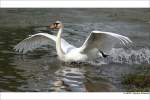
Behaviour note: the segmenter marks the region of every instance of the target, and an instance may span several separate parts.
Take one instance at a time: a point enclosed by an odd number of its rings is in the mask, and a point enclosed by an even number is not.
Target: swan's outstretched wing
[[[111,50],[117,42],[119,42],[126,46],[127,45],[130,43],[132,43],[132,41],[127,37],[117,34],[109,32],[97,31],[92,31],[91,33],[82,46],[80,48],[82,53],[83,52],[87,52],[95,48],[100,49],[102,51],[107,52]]]
[[[55,42],[56,42],[56,36],[45,33],[39,33],[34,35],[33,35],[25,39],[15,46],[14,49],[19,52],[25,53],[29,51],[31,51],[44,45],[52,45],[51,39],[52,40]],[[63,51],[66,52],[71,48],[73,48],[75,47],[71,45],[63,39],[61,39],[61,43]]]

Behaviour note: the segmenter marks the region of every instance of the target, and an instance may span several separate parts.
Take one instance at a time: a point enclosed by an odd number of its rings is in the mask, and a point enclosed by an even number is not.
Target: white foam
[[[135,64],[150,64],[150,50],[147,48],[143,48],[136,50],[126,50],[122,48],[117,48],[119,49],[112,49],[111,53],[110,51],[110,56],[107,58],[105,60],[106,63],[114,63],[112,62],[116,63],[120,63]]]

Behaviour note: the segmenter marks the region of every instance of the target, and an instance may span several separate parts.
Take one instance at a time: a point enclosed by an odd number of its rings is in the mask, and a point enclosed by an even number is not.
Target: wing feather
[[[19,43],[14,47],[15,50],[21,53],[21,52],[23,53],[27,53],[25,52],[31,51],[44,45],[53,45],[52,42],[53,40],[55,44],[56,40],[56,36],[50,34],[44,33],[37,33],[39,34],[32,35],[29,37],[25,39]],[[63,39],[61,39],[62,50],[63,49],[65,53],[66,51],[67,53],[68,49],[72,48],[76,48],[72,45],[71,45]]]
[[[107,52],[111,50],[115,45],[117,42],[118,42],[125,46],[129,46],[127,45],[133,42],[128,38],[128,37],[114,33],[109,32],[97,31],[92,31],[91,33],[81,47],[80,46],[81,52],[87,52],[93,50],[95,48],[99,49],[105,52]]]

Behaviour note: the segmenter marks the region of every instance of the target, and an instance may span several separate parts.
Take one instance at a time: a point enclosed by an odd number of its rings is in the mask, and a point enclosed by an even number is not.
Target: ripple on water
[[[70,90],[71,91],[82,92],[87,90],[85,89],[84,85],[85,77],[83,72],[82,69],[77,68],[65,67],[66,66],[63,67],[57,71],[55,73],[57,77],[57,79],[62,80],[65,86],[66,85]]]
[[[119,91],[121,87],[118,85],[120,81],[121,74],[131,72],[135,72],[132,70],[134,64],[150,64],[150,52],[149,48],[144,48],[127,50],[123,48],[114,49],[110,52],[110,56],[107,58],[99,58],[95,60],[97,61],[87,63],[86,65],[74,66],[75,68],[64,66],[57,59],[55,47],[51,47],[48,49],[44,48],[40,50],[41,52],[34,51],[30,52],[26,55],[22,55],[15,53],[11,50],[15,44],[22,40],[29,35],[39,32],[46,32],[51,33],[46,27],[42,26],[40,27],[36,27],[24,29],[13,30],[10,28],[5,28],[4,31],[0,32],[0,50],[1,48],[0,57],[0,61],[2,61],[0,69],[0,75],[4,76],[0,78],[1,86],[0,91],[62,91],[74,91],[78,92],[93,91],[104,91],[102,92],[111,91]],[[77,46],[81,46],[91,31],[94,30],[110,31],[118,33],[123,34],[130,37],[138,43],[140,42],[140,45],[149,46],[149,38],[148,40],[149,32],[149,26],[142,23],[130,23],[122,21],[101,21],[103,22],[89,23],[88,22],[82,23],[71,24],[69,23],[65,23],[65,27],[63,36],[68,42]],[[86,72],[89,70],[92,75]],[[124,66],[125,64],[131,64],[126,66]],[[88,66],[90,66],[90,70]]]

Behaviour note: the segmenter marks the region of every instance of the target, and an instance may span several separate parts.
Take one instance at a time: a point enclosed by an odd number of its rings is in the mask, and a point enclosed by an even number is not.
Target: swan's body
[[[99,51],[107,52],[111,50],[118,41],[124,45],[126,45],[133,42],[127,37],[117,34],[108,32],[96,31],[92,31],[86,40],[81,47],[78,48],[70,44],[62,38],[61,39],[61,34],[63,30],[63,28],[62,23],[57,21],[57,23],[52,24],[51,28],[55,29],[59,29],[57,36],[57,37],[53,35],[45,33],[39,33],[31,36],[25,39],[15,46],[15,50],[21,52],[25,53],[28,51],[30,51],[40,47],[43,45],[51,45],[51,41],[52,39],[55,43],[56,41],[56,48],[57,54],[60,60],[67,62],[76,61],[80,61],[91,60],[97,58],[98,53],[102,53]]]

